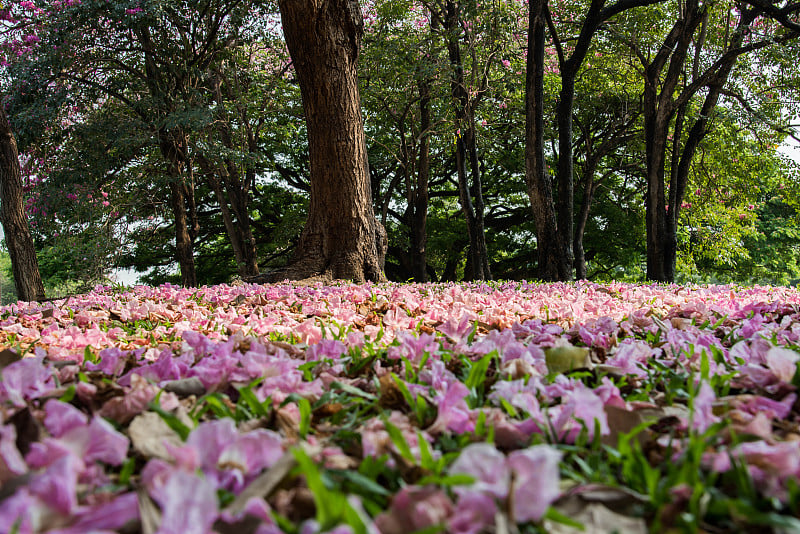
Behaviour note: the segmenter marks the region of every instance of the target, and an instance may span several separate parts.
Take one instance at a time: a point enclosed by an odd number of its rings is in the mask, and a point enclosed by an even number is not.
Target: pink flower
[[[495,500],[489,495],[474,492],[461,495],[453,512],[448,521],[448,532],[456,534],[476,534],[487,531],[487,528],[494,524],[497,507]]]
[[[590,439],[593,439],[596,424],[599,428],[601,435],[606,435],[610,432],[602,399],[590,389],[580,384],[579,388],[567,393],[567,398],[562,400],[561,410],[553,423],[560,437],[572,443],[577,437],[584,425]]]
[[[789,349],[777,347],[773,347],[766,352],[766,365],[778,379],[784,382],[791,382],[795,374],[797,367],[797,363],[800,358],[799,354]]]
[[[692,424],[692,428],[701,433],[705,432],[709,426],[721,420],[713,414],[713,403],[716,399],[713,389],[707,382],[703,381],[693,401]]]
[[[150,493],[159,505],[163,515],[161,524],[158,532],[162,534],[205,534],[211,531],[211,527],[218,515],[218,502],[215,489],[209,481],[196,474],[177,469],[168,475],[161,485],[150,488]]]
[[[43,364],[44,353],[34,358],[26,358],[12,363],[0,371],[1,380],[0,385],[0,400],[9,400],[14,406],[21,407],[25,406],[25,400],[38,398],[54,388],[53,375],[49,367]]]
[[[517,522],[537,521],[542,518],[550,504],[556,500],[560,494],[559,484],[560,480],[559,471],[559,466],[561,459],[561,453],[548,445],[538,445],[527,449],[512,452],[508,458],[508,465],[513,473],[513,520]]]
[[[51,398],[45,405],[45,416],[44,423],[45,427],[52,436],[58,438],[74,428],[83,427],[87,425],[88,421],[87,415],[71,405]]]
[[[473,443],[464,448],[459,456],[449,468],[449,474],[466,474],[475,478],[475,482],[471,486],[457,487],[456,493],[480,492],[487,494],[499,499],[503,499],[507,496],[511,479],[505,456],[492,445],[488,443]]]
[[[474,430],[474,422],[471,421],[470,414],[471,411],[467,405],[466,401],[469,391],[462,382],[456,381],[448,386],[447,392],[437,400],[438,404],[438,412],[437,417],[433,424],[427,430],[432,433],[441,433],[447,430],[458,434],[466,432],[470,432]]]
[[[16,445],[17,434],[16,429],[13,425],[2,425],[0,428],[0,485],[17,475],[21,475],[27,471],[27,466]]]
[[[501,63],[506,68],[510,68],[511,64],[509,60],[504,59]]]
[[[444,524],[452,512],[452,502],[443,491],[434,487],[407,486],[402,489],[394,496],[389,510],[378,515],[374,521],[381,534],[404,534],[431,527]]]

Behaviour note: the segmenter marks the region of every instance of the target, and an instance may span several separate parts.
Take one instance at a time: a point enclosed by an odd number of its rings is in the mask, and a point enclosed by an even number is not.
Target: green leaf
[[[435,484],[447,487],[458,486],[462,486],[474,484],[476,480],[473,476],[465,474],[452,474],[454,475],[438,476],[427,476],[420,479],[417,483],[422,486],[429,484]]]
[[[343,479],[351,484],[360,490],[358,493],[365,495],[371,495],[376,494],[384,497],[388,497],[392,495],[388,490],[370,478],[363,475],[357,471],[349,470],[329,470],[330,473]]]
[[[331,388],[340,390],[350,394],[364,398],[373,401],[377,400],[377,397],[362,390],[353,386],[336,381],[331,383]]]
[[[395,446],[403,458],[412,462],[416,462],[416,458],[414,457],[410,448],[401,431],[384,416],[383,420],[386,430]]]
[[[551,505],[547,510],[543,518],[544,519],[548,520],[565,525],[571,527],[580,531],[585,531],[585,526],[581,523],[563,514],[553,507]]]
[[[300,469],[306,479],[307,484],[313,495],[316,507],[316,518],[322,529],[326,529],[331,527],[338,523],[337,518],[338,517],[337,510],[341,510],[340,506],[344,500],[344,496],[338,493],[330,492],[325,486],[320,472],[318,467],[303,449],[298,447],[291,450],[299,465]]]
[[[269,417],[268,402],[264,403],[260,402],[253,391],[253,386],[252,384],[238,389],[240,397],[240,402],[244,402],[247,407],[249,408],[252,413],[259,417]]]
[[[122,485],[127,485],[129,482],[131,477],[134,472],[136,464],[135,458],[129,457],[123,462],[122,467],[120,471],[119,478],[119,483]]]
[[[311,405],[308,399],[301,397],[296,400],[300,412],[299,435],[304,439],[310,430],[311,420]]]
[[[69,403],[75,398],[76,392],[76,388],[74,384],[71,384],[67,389],[59,398],[60,402]]]
[[[175,415],[162,409],[158,403],[157,397],[154,401],[149,404],[149,409],[156,412],[165,422],[166,424],[180,436],[181,440],[185,441],[188,437],[192,429],[188,426]]]
[[[493,355],[492,353],[488,353],[479,360],[473,363],[468,376],[464,383],[472,391],[477,390],[485,381],[487,372]]]

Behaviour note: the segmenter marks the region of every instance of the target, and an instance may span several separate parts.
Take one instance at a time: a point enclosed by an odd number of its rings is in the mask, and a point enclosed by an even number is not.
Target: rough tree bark
[[[40,301],[46,298],[33,241],[23,209],[23,191],[17,146],[5,109],[0,102],[0,214],[7,247],[12,265],[12,271],[18,300],[27,301]]]
[[[280,0],[279,5],[285,38],[294,66],[301,93],[308,132],[310,163],[310,204],[306,223],[292,259],[287,267],[271,275],[271,279],[348,279],[358,282],[384,280],[382,265],[387,243],[385,232],[373,214],[365,139],[356,68],[363,31],[363,19],[358,0]]]

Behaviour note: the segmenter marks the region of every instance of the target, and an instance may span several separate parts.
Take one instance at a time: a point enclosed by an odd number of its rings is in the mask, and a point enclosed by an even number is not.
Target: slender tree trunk
[[[167,161],[170,179],[170,204],[173,212],[176,241],[176,257],[178,261],[181,273],[181,282],[184,287],[197,287],[197,279],[193,251],[193,239],[192,234],[197,234],[196,214],[192,217],[193,209],[193,202],[189,202],[186,195],[187,189],[183,170],[186,164],[186,146],[181,144],[179,139],[183,135],[162,128],[159,132],[160,147],[162,154]],[[192,218],[194,223],[190,224]]]
[[[193,248],[190,234],[184,194],[182,184],[172,181],[169,186],[170,188],[170,203],[173,211],[176,240],[176,255],[179,264],[181,275],[181,282],[184,287],[197,287],[197,280],[193,255]]]
[[[225,180],[227,194],[232,211],[236,218],[235,231],[241,243],[241,265],[237,267],[242,277],[249,276],[259,275],[259,270],[255,237],[252,232],[251,221],[249,211],[249,193],[241,184],[238,175],[232,176],[228,172],[224,177],[230,177],[231,181]]]
[[[415,282],[428,282],[426,249],[427,239],[427,231],[426,227],[428,207],[428,186],[430,174],[430,143],[429,139],[431,124],[430,95],[430,85],[426,79],[418,83],[420,98],[420,137],[417,176],[412,200],[411,241],[412,271]]]
[[[149,27],[144,26],[136,29],[135,34],[144,52],[145,81],[152,97],[162,105],[156,112],[156,125],[160,151],[167,164],[170,181],[170,204],[173,212],[176,238],[176,257],[181,273],[181,282],[184,287],[197,287],[197,280],[193,252],[193,236],[199,231],[193,189],[189,191],[186,184],[188,162],[188,151],[185,134],[178,128],[167,129],[162,122],[174,109],[173,101],[175,92],[179,90],[165,78],[164,70],[160,67],[154,53],[155,47]]]
[[[363,21],[360,6],[356,0],[280,0],[279,4],[285,37],[301,91],[309,141],[311,189],[308,217],[293,258],[288,266],[273,276],[279,278],[305,279],[314,277],[348,279],[358,282],[383,280],[382,262],[386,249],[386,235],[373,213],[366,148],[356,67],[363,30]]]
[[[580,62],[574,62],[572,57],[567,63],[568,69],[562,69],[561,76],[562,86],[556,111],[558,130],[558,144],[559,148],[557,172],[558,195],[557,206],[557,224],[559,233],[565,244],[563,251],[563,261],[572,264],[573,260],[573,253],[572,244],[574,233],[573,223],[574,207],[574,190],[573,119],[572,115],[574,106],[575,92],[575,80]],[[571,273],[566,279],[572,280]]]
[[[530,0],[529,9],[528,51],[526,69],[526,129],[525,152],[526,184],[537,232],[538,277],[546,281],[564,280],[571,277],[572,266],[563,253],[564,245],[558,230],[552,188],[545,161],[544,150],[544,90],[545,10],[546,0]]]
[[[672,280],[673,273],[666,272],[665,265],[665,246],[667,239],[667,208],[665,203],[664,176],[665,150],[667,139],[667,129],[669,125],[669,116],[659,109],[647,106],[650,99],[650,93],[655,94],[656,88],[655,83],[646,82],[644,101],[645,105],[645,134],[647,187],[646,200],[647,260],[647,276],[649,280],[667,282]]]
[[[669,209],[665,196],[665,165],[670,123],[677,109],[673,96],[686,62],[687,53],[695,30],[703,18],[703,13],[698,4],[698,0],[687,0],[681,17],[674,25],[652,62],[645,68],[645,89],[643,97],[643,107],[645,138],[647,191],[646,196],[647,276],[651,281],[674,282],[675,251],[677,242],[675,233],[670,230],[675,226],[668,223]],[[668,69],[662,78],[664,66]]]
[[[583,197],[574,234],[574,241],[573,245],[576,279],[582,280],[587,278],[587,268],[583,243],[583,239],[589,218],[590,211],[596,188],[594,177],[597,165],[597,158],[593,158],[591,154],[587,154],[587,160],[584,172],[584,178]]]
[[[234,253],[238,274],[243,277],[253,275],[245,270],[245,262],[242,250],[242,236],[240,230],[234,222],[228,200],[223,190],[219,172],[203,155],[196,157],[200,167],[206,176],[209,184],[213,190],[220,208],[225,228]]]
[[[17,298],[23,301],[41,301],[46,297],[40,272],[34,244],[24,211],[23,191],[17,146],[10,124],[1,100],[0,101],[0,213],[6,244],[10,257]]]
[[[448,54],[452,69],[451,91],[455,113],[456,143],[456,166],[459,190],[459,198],[465,218],[469,240],[468,252],[471,256],[465,271],[465,278],[469,280],[481,280],[490,279],[483,218],[484,207],[480,171],[477,153],[474,118],[465,84],[464,71],[459,37],[460,27],[459,5],[454,0],[446,0],[443,24],[446,35]],[[468,162],[471,169],[470,177],[466,174]]]
[[[249,209],[250,195],[249,187],[252,182],[246,179],[242,180],[238,165],[229,158],[224,158],[220,170],[220,174],[227,193],[227,197],[224,202],[232,211],[235,218],[235,224],[229,229],[231,242],[238,241],[239,254],[236,258],[237,272],[243,277],[251,277],[259,274],[257,259],[256,241],[252,233]],[[223,146],[232,151],[236,150],[231,133],[229,124],[226,117],[220,117],[217,122],[218,126],[217,130]],[[221,73],[217,73],[213,86],[216,103],[221,107],[225,100],[223,93],[223,82]],[[248,150],[252,151],[255,147],[252,132],[248,125],[246,129]],[[233,98],[228,89],[228,98]],[[242,117],[245,124],[247,124],[246,117]]]
[[[691,127],[681,150],[679,143],[675,142],[673,161],[673,170],[670,178],[669,209],[667,215],[667,238],[664,244],[664,270],[674,276],[677,256],[677,237],[680,212],[689,180],[691,163],[700,144],[708,132],[710,120],[714,113],[721,93],[739,56],[732,55],[718,65],[715,75],[708,87],[700,112]],[[734,49],[740,47],[745,36],[744,29],[752,23],[756,15],[755,10],[745,10],[740,17],[739,25],[727,49]],[[674,141],[680,140],[684,119],[683,113],[684,106],[681,107],[675,128]],[[701,29],[700,44],[704,41],[708,17],[706,13],[702,14],[703,25]],[[694,77],[698,78],[697,58],[694,70]],[[701,45],[697,45],[697,57]]]

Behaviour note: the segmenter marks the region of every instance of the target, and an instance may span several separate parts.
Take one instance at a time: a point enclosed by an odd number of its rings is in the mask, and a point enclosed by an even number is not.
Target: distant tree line
[[[491,2],[451,0],[280,0],[127,0],[60,2],[6,2],[2,11],[3,104],[10,120],[2,135],[2,218],[19,296],[33,300],[45,297],[33,272],[41,272],[45,285],[94,284],[119,268],[135,268],[146,282],[176,281],[188,286],[228,281],[235,275],[253,281],[293,278],[372,280],[604,279],[791,283],[800,278],[797,167],[778,148],[795,131],[790,118],[798,116],[798,4],[752,0],[713,2],[697,0],[543,0]]]

